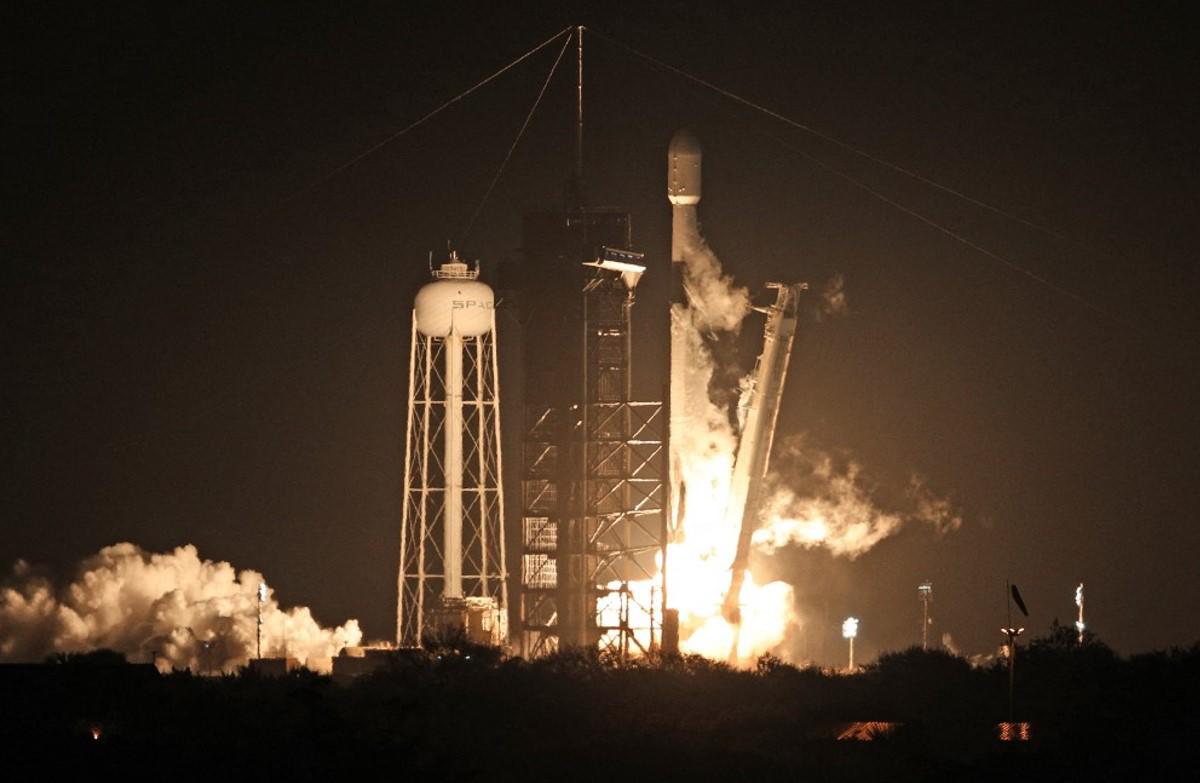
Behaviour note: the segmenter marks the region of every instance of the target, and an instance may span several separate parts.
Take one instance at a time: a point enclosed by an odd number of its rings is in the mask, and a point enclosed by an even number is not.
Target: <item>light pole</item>
[[[1075,591],[1075,602],[1078,608],[1078,616],[1075,625],[1078,636],[1078,645],[1084,644],[1084,635],[1086,627],[1084,620],[1084,586],[1082,582],[1077,587]]]
[[[257,643],[256,648],[256,658],[261,660],[262,644],[262,619],[263,605],[267,597],[267,586],[264,582],[260,582],[257,591],[257,607],[256,630]]]
[[[211,663],[212,639],[206,640],[200,639],[192,627],[186,627],[186,629],[197,643],[200,645],[201,651],[199,658],[200,670],[200,674],[211,673],[212,668]]]
[[[918,595],[923,607],[922,628],[922,651],[927,650],[927,635],[929,623],[929,605],[932,600],[932,582],[928,581],[921,583],[918,587]]]
[[[1010,626],[1001,629],[1001,632],[1006,635],[1008,642],[1008,663],[1009,685],[1008,689],[1009,705],[1009,723],[1013,722],[1014,718],[1014,675],[1016,651],[1017,647],[1016,641],[1020,634],[1024,631],[1023,627],[1015,628]]]
[[[859,620],[854,617],[849,617],[843,622],[842,631],[843,637],[848,640],[849,646],[849,654],[848,671],[853,673],[854,667],[854,640],[857,634]]]

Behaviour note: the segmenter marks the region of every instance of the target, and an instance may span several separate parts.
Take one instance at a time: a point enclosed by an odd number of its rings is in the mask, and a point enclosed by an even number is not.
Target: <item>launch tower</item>
[[[666,554],[664,420],[663,403],[634,401],[631,380],[631,314],[637,284],[644,270],[641,253],[632,252],[629,214],[617,209],[579,207],[525,216],[523,258],[512,291],[520,302],[502,328],[521,334],[520,361],[506,363],[524,402],[520,476],[520,651],[529,658],[567,646],[607,648],[621,655],[643,653],[657,645],[661,630],[662,577],[656,562]]]

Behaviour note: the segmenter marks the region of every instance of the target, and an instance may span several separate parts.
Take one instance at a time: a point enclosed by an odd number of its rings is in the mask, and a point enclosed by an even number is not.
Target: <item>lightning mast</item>
[[[566,203],[554,210],[525,213],[521,263],[511,266],[505,300],[517,303],[502,314],[506,347],[513,359],[504,367],[506,398],[519,401],[509,422],[524,421],[510,445],[521,454],[512,497],[512,514],[521,524],[513,533],[520,546],[515,641],[524,657],[535,657],[565,648],[597,647],[625,658],[663,647],[665,579],[657,561],[665,562],[667,534],[665,487],[665,413],[662,401],[640,401],[633,398],[633,307],[637,283],[645,270],[642,254],[634,251],[630,214],[621,208],[593,206],[583,191],[583,28],[575,27],[577,49],[574,166]]]

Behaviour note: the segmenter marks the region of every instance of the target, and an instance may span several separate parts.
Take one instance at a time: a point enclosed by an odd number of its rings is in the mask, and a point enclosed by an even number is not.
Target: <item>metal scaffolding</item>
[[[409,385],[397,617],[397,642],[404,646],[420,646],[430,632],[448,624],[463,629],[472,640],[501,644],[507,642],[507,578],[503,532],[498,377],[493,312],[491,329],[482,335],[438,337],[420,333],[414,316],[409,371]],[[461,494],[461,557],[446,558],[444,538],[448,497]],[[449,477],[442,445],[448,425],[461,430],[461,451],[454,460],[461,461],[461,483]],[[446,590],[451,578],[461,589]],[[452,422],[461,405],[461,423]],[[448,354],[456,350],[462,351],[457,361]],[[457,493],[449,484],[458,483]]]
[[[663,589],[661,564],[666,544],[664,435],[666,426],[662,403],[631,401],[630,366],[631,342],[630,319],[636,283],[642,271],[639,254],[603,248],[597,261],[587,263],[582,282],[580,365],[581,385],[574,405],[527,405],[522,488],[521,649],[531,658],[566,646],[602,648],[624,657],[649,651],[660,644]]]

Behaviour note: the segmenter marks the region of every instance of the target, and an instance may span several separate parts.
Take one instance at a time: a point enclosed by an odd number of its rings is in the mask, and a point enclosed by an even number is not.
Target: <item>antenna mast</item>
[[[575,175],[578,182],[582,182],[583,174],[583,37],[584,27],[580,25],[576,28],[577,48],[577,110]]]

